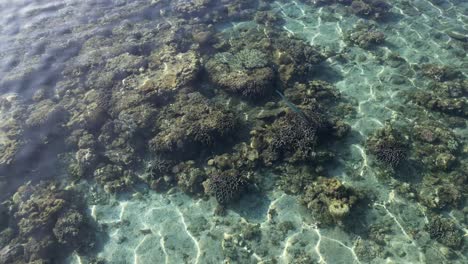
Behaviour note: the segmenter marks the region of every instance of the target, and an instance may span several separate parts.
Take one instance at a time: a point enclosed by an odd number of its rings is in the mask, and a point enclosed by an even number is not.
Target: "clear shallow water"
[[[456,79],[466,79],[468,64],[466,57],[467,17],[468,6],[462,1],[397,1],[391,4],[390,15],[383,20],[364,19],[385,35],[385,42],[365,48],[347,40],[345,36],[363,19],[341,4],[317,5],[292,1],[245,4],[238,7],[232,2],[225,13],[224,2],[205,8],[202,1],[176,1],[170,5],[162,1],[134,1],[43,2],[2,3],[3,20],[0,27],[2,108],[0,113],[3,153],[14,152],[13,158],[5,154],[2,158],[2,199],[9,200],[2,211],[7,224],[2,224],[3,237],[8,226],[15,231],[12,239],[2,243],[2,262],[13,262],[5,257],[12,247],[38,234],[21,232],[21,219],[35,218],[32,213],[21,217],[22,203],[27,204],[35,197],[18,202],[14,195],[19,186],[31,180],[33,185],[42,180],[61,182],[59,189],[76,190],[85,202],[78,210],[94,224],[87,227],[97,234],[94,250],[85,250],[71,243],[57,243],[59,231],[49,231],[62,216],[53,214],[37,232],[53,233],[51,248],[65,248],[67,263],[92,263],[97,260],[118,263],[332,263],[466,263],[466,170],[467,166],[466,115],[448,114],[417,104],[411,96],[416,91],[429,91],[435,80],[422,73],[421,65],[432,64],[451,67],[460,72]],[[306,80],[327,80],[342,94],[336,102],[346,102],[341,111],[329,110],[351,127],[350,133],[320,145],[335,156],[325,162],[306,162],[306,166],[325,168],[311,173],[309,185],[317,184],[319,175],[338,179],[345,186],[366,193],[359,204],[351,207],[351,214],[330,224],[321,223],[319,213],[301,204],[306,188],[291,193],[285,185],[294,186],[299,167],[305,165],[278,160],[273,166],[258,165],[254,168],[238,168],[237,173],[248,179],[248,191],[227,206],[225,214],[217,214],[218,201],[201,190],[199,181],[204,181],[224,170],[209,163],[217,155],[236,152],[235,144],[243,142],[253,145],[248,131],[270,124],[291,108],[272,92],[253,100],[225,90],[222,81],[214,82],[208,61],[218,52],[235,52],[241,45],[261,50],[262,44],[247,41],[253,31],[264,39],[280,38],[279,33],[311,45],[319,45],[328,58],[305,75]],[[196,165],[185,169],[171,169],[166,183],[148,181],[146,168],[155,155],[148,142],[185,111],[183,103],[172,108],[168,107],[179,94],[188,92],[201,91],[203,97],[231,109],[241,120],[240,136],[217,139],[214,146],[175,148],[176,163],[194,159]],[[383,165],[369,150],[367,139],[389,124],[393,125],[411,142],[406,161],[395,170]],[[456,159],[450,166],[437,165],[445,159],[433,153],[445,153],[447,142],[457,145],[451,153]],[[150,92],[138,96],[148,80],[165,89],[161,99]],[[445,136],[436,140],[417,141],[422,127]],[[298,88],[291,82],[273,85],[289,96]],[[194,175],[198,168],[207,173],[186,184],[182,173]],[[253,19],[256,11],[269,11],[275,19]],[[31,262],[35,255],[25,250],[14,258]],[[121,166],[103,176],[101,163]],[[438,216],[450,222],[450,228],[433,224]],[[81,130],[88,131],[98,143],[96,148]],[[201,69],[196,79],[191,77],[191,70],[199,64]],[[112,120],[115,128],[111,136],[104,125]],[[69,166],[75,162],[84,170],[78,173]],[[271,62],[275,72],[281,72],[281,63]],[[200,61],[192,64],[190,52],[195,52]],[[43,258],[55,255],[47,252],[36,254]],[[466,91],[457,97],[466,104]],[[446,194],[449,188],[457,189],[458,194]],[[209,36],[197,35],[193,32],[210,32]],[[81,238],[71,232],[69,240]],[[165,45],[173,47],[175,51],[168,52]],[[270,120],[260,116],[271,114]]]

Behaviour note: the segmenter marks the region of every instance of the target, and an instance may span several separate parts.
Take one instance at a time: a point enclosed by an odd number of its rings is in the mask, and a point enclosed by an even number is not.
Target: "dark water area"
[[[468,126],[468,1],[457,0],[377,0],[217,1],[213,0],[91,1],[0,1],[0,263],[331,263],[468,263]]]

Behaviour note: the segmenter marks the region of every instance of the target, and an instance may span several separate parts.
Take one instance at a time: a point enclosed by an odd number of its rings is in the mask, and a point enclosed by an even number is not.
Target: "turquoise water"
[[[415,263],[467,263],[468,101],[468,2],[459,0],[389,1],[212,1],[208,0],[148,1],[66,1],[1,1],[0,44],[0,263]]]

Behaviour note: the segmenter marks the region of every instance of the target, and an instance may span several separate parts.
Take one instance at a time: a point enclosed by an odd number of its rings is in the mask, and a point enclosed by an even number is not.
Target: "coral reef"
[[[384,33],[378,30],[377,29],[375,24],[361,22],[356,24],[353,29],[345,33],[344,39],[350,43],[358,46],[362,48],[367,49],[385,42],[385,37]]]
[[[173,160],[165,159],[160,155],[156,155],[144,162],[144,171],[141,177],[153,190],[160,192],[165,191],[174,184],[174,179],[172,173],[174,169],[175,163]]]
[[[420,91],[410,94],[410,99],[417,104],[422,106],[429,110],[441,112],[453,116],[468,117],[468,105],[467,101],[468,93],[468,80],[458,80],[442,82],[435,82],[431,83],[426,91]]]
[[[342,114],[336,109],[337,100],[339,96],[334,87],[323,81],[312,81],[306,84],[297,83],[291,88],[287,89],[282,97],[283,101],[288,109],[284,114],[279,114],[271,124],[267,124],[260,127],[256,127],[250,132],[251,136],[251,146],[255,148],[264,164],[270,166],[276,161],[285,161],[294,162],[313,161],[322,162],[330,158],[331,155],[324,149],[317,149],[318,144],[326,145],[329,139],[343,137],[350,130],[349,126],[336,117]],[[325,115],[325,108],[327,112]]]
[[[351,12],[359,16],[370,18],[377,20],[385,18],[388,14],[391,8],[391,5],[385,1],[381,0],[353,0],[350,6]]]
[[[331,178],[317,177],[319,178],[306,188],[304,193],[300,195],[300,201],[307,209],[312,211],[320,223],[324,224],[339,223],[350,214],[352,208],[358,200],[358,197],[353,190],[343,185],[338,179]]]
[[[207,179],[207,175],[205,170],[196,167],[194,161],[186,161],[188,162],[183,162],[175,166],[173,170],[176,176],[177,181],[177,185],[180,189],[186,193],[191,195],[198,196],[204,194],[203,182]]]
[[[463,242],[461,230],[457,227],[455,222],[451,219],[445,218],[438,216],[433,216],[430,220],[426,227],[430,235],[430,237],[445,245],[454,249],[460,248]]]
[[[408,151],[408,144],[403,136],[395,129],[390,126],[387,126],[383,128],[378,130],[372,135],[368,138],[366,143],[368,151],[375,156],[377,160],[393,168],[397,168],[400,163],[406,159]]]
[[[416,160],[422,163],[427,170],[432,171],[448,171],[453,169],[457,166],[458,162],[457,156],[459,156],[460,146],[460,139],[453,131],[439,123],[427,121],[415,125],[412,129],[414,132],[413,140],[415,141],[412,153]]]
[[[283,165],[285,166],[277,167],[281,172],[281,175],[276,184],[281,188],[284,192],[295,195],[300,195],[305,192],[305,190],[308,186],[312,185],[320,173],[324,173],[323,168],[324,167],[318,166],[314,169],[309,166],[299,166],[295,165],[293,166]]]
[[[105,123],[101,129],[101,133],[98,137],[98,141],[102,146],[106,146],[103,154],[107,159],[116,164],[127,166],[135,163],[138,158],[136,154],[135,156],[136,151],[134,143],[134,139],[135,129],[132,124],[130,120],[123,121],[117,120],[110,120]]]
[[[325,61],[327,58],[321,50],[317,47],[309,45],[302,40],[292,37],[292,38],[282,35],[275,37],[272,47],[274,49],[274,53],[275,62],[278,66],[278,72],[280,80],[284,85],[289,84],[293,84],[296,82],[306,81],[310,75],[314,74],[314,70],[316,66]]]
[[[196,148],[200,146],[207,146],[211,147],[216,146],[220,139],[227,139],[238,125],[238,120],[235,114],[221,105],[213,104],[199,93],[181,93],[178,97],[175,103],[170,105],[162,110],[158,117],[159,131],[154,138],[150,140],[150,149],[157,153],[171,153],[177,156],[184,155],[180,158],[192,157],[200,154]]]
[[[465,68],[466,44],[459,16],[453,29],[449,27],[458,2],[448,7],[435,1],[397,2],[392,15],[389,0],[334,0],[276,1],[152,0],[85,3],[78,17],[70,16],[81,4],[51,4],[43,8],[32,6],[18,16],[32,22],[24,26],[7,17],[0,44],[9,48],[2,55],[0,109],[0,185],[2,201],[22,183],[31,180],[0,206],[0,263],[62,263],[72,255],[76,262],[101,263],[105,260],[88,258],[86,251],[94,246],[96,227],[91,219],[101,222],[110,236],[98,254],[110,262],[199,262],[273,263],[354,262],[421,262],[422,257],[438,262],[462,260],[468,177],[466,130],[468,83],[461,70]],[[361,201],[375,194],[370,204],[383,210],[370,210],[361,216]],[[222,217],[209,215],[216,202],[220,211],[232,204],[234,211]],[[363,136],[386,119],[392,123],[370,135],[363,150]],[[69,186],[36,182],[54,175]],[[398,178],[378,178],[388,167]],[[366,155],[366,151],[386,166],[376,167]],[[431,257],[432,249],[439,247],[441,260]],[[410,102],[402,102],[400,95],[405,94]],[[323,229],[320,224],[338,226]],[[388,17],[390,23],[378,24]],[[442,24],[432,18],[443,18]]]
[[[368,18],[376,20],[380,20],[386,18],[388,15],[392,6],[387,1],[381,0],[321,0],[308,0],[315,4],[320,5],[341,4],[349,7],[350,12],[361,17]]]
[[[94,172],[93,176],[96,181],[103,186],[105,191],[110,192],[122,191],[126,189],[130,186],[135,182],[135,176],[133,172],[121,166],[113,164],[103,164],[99,166]]]
[[[28,184],[21,186],[12,198],[11,203],[10,215],[16,220],[17,225],[11,221],[11,225],[15,230],[11,236],[7,245],[3,246],[0,255],[0,262],[5,263],[49,263],[54,261],[58,261],[74,250],[81,252],[87,251],[94,246],[94,226],[89,217],[84,214],[84,210],[78,194],[70,190],[62,190],[57,184],[43,182],[36,185]]]
[[[311,112],[308,112],[303,115],[296,113],[289,113],[283,117],[277,120],[272,124],[271,129],[272,135],[265,138],[268,143],[268,147],[264,153],[272,154],[268,157],[264,157],[265,160],[272,161],[286,157],[290,158],[291,161],[313,159],[315,155],[314,151],[317,144],[317,133],[322,123],[320,114]]]
[[[466,183],[458,184],[452,182],[453,178],[449,175],[444,175],[441,177],[434,177],[427,174],[423,179],[422,185],[419,189],[418,196],[422,204],[431,209],[438,210],[448,208],[458,208],[462,201],[464,196],[462,186]]]
[[[159,51],[155,52],[149,57],[148,72],[140,76],[137,77],[140,84],[139,89],[144,92],[151,94],[152,93],[161,94],[173,92],[183,87],[189,86],[191,84],[197,79],[199,71],[201,70],[201,65],[199,60],[199,56],[196,52],[191,50],[184,53],[179,53],[172,47],[167,46]]]
[[[256,49],[244,49],[236,53],[223,52],[215,54],[212,59],[207,62],[205,66],[212,82],[226,90],[240,94],[243,96],[253,98],[262,96],[268,93],[274,85],[273,80],[274,82],[275,75],[274,71],[270,65],[267,55]]]
[[[210,175],[209,179],[204,183],[206,193],[214,196],[216,200],[219,204],[223,206],[228,204],[234,201],[240,197],[244,191],[246,187],[247,182],[242,176],[237,174],[236,170],[228,170],[222,172],[218,174],[214,174]]]
[[[423,64],[421,67],[421,71],[423,76],[427,77],[437,82],[443,82],[453,80],[462,77],[462,73],[459,71],[449,66],[444,65],[428,64]]]
[[[12,94],[7,94],[0,97],[0,136],[2,139],[0,142],[0,147],[2,150],[0,153],[0,171],[7,166],[12,165],[17,158],[17,155],[25,144],[23,137],[24,130],[22,127],[24,122],[23,117],[26,109],[18,97]]]

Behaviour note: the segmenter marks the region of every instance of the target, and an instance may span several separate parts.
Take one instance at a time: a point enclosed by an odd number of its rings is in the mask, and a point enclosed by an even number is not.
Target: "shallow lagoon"
[[[219,1],[150,1],[24,2],[0,4],[5,15],[1,24],[0,116],[2,212],[0,263],[26,263],[35,261],[85,263],[466,263],[467,213],[466,205],[468,156],[466,119],[468,115],[467,4],[463,1],[424,1],[394,1],[387,6],[379,1],[303,1]]]

